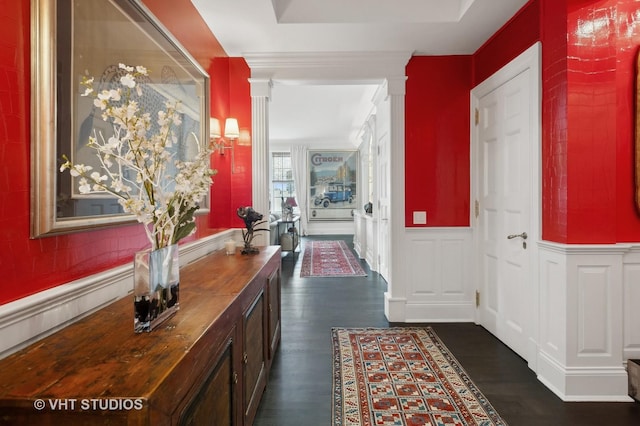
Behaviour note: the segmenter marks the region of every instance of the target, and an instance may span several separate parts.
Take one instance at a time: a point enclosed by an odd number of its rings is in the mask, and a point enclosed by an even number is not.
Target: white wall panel
[[[605,354],[610,355],[611,345],[611,320],[609,291],[610,285],[609,267],[593,266],[579,266],[577,270],[578,309],[577,318],[578,322],[577,351],[578,355],[595,354]]]
[[[468,242],[466,239],[458,237],[454,239],[442,239],[440,242],[441,254],[441,267],[443,282],[442,293],[445,295],[464,297],[474,290],[469,288],[465,278],[471,268],[469,256],[466,254]]]
[[[415,301],[431,297],[436,297],[441,294],[441,287],[442,283],[439,277],[442,275],[438,265],[439,258],[438,251],[439,241],[430,239],[416,239],[411,241],[411,248],[406,258],[406,265],[409,269],[409,274],[410,282],[408,286],[408,297]]]
[[[624,367],[623,346],[623,279],[622,268],[624,255],[629,249],[629,245],[566,245],[541,241],[540,246],[540,332],[537,374],[540,380],[565,401],[628,401],[626,372]]]
[[[540,349],[555,359],[564,362],[565,356],[564,350],[566,337],[566,268],[564,257],[552,251],[540,250],[540,340]]]
[[[364,216],[365,215],[356,210],[354,213],[354,235],[353,239],[354,249],[359,258],[363,259],[365,258],[367,241],[366,236],[366,224]]]
[[[472,276],[471,230],[467,228],[423,228],[423,229],[405,229],[406,243],[398,257],[404,260],[402,264],[404,271],[401,276],[405,290],[405,305],[402,311],[404,315],[403,322],[434,322],[457,321],[473,321],[475,314],[475,283]]]
[[[640,358],[640,247],[634,247],[625,256],[623,262],[623,282],[624,316],[623,320],[624,324],[623,347],[624,355],[624,359],[636,359]]]

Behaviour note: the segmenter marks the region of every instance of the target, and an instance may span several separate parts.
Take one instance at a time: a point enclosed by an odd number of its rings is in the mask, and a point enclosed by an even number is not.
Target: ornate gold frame
[[[60,78],[65,77],[71,82],[73,72],[64,76],[64,71],[73,67],[60,63],[67,58],[58,58],[58,42],[70,47],[70,62],[75,61],[77,54],[73,40],[85,40],[84,35],[73,34],[76,29],[74,0],[31,0],[31,168],[31,237],[34,238],[135,222],[135,217],[125,214],[102,214],[79,216],[72,214],[64,218],[59,217],[57,201],[59,197],[59,165],[61,155],[67,152],[57,152],[64,131],[59,128],[59,114],[69,114],[68,121],[74,121],[74,114],[78,108],[74,92],[58,93],[61,83]],[[134,43],[113,47],[107,49],[100,45],[95,46],[94,56],[102,62],[114,63],[123,62],[112,56],[121,49],[123,55],[143,62],[147,57],[157,61],[161,59],[180,71],[183,81],[179,89],[186,84],[193,93],[186,95],[197,108],[191,114],[200,120],[193,120],[200,143],[208,142],[209,102],[209,77],[206,72],[139,0],[95,0],[89,3],[110,10],[116,10],[130,20],[124,23],[139,32],[131,35],[150,39],[149,45],[157,46],[157,50],[136,52]],[[57,27],[59,7],[67,9],[71,15],[70,30],[65,26],[59,35]],[[113,28],[113,39],[122,38],[122,26]],[[209,197],[198,212],[205,213],[209,211]],[[66,103],[61,107],[61,99],[69,99],[68,111]],[[77,129],[69,125],[69,136]],[[72,137],[68,141],[70,148],[74,148]],[[110,28],[111,22],[106,22],[103,28]],[[148,65],[140,62],[129,65]],[[64,40],[69,34],[72,41]],[[184,75],[188,78],[185,84]]]

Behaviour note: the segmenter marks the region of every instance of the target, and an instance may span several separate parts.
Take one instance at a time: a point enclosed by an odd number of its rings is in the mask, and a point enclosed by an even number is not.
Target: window
[[[274,152],[272,155],[272,179],[271,198],[270,203],[272,212],[282,213],[284,201],[291,197],[295,198],[296,196],[292,170],[291,165],[291,155],[287,152]]]

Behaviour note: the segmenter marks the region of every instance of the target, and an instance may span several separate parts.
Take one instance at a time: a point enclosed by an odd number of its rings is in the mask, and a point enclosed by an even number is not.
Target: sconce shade
[[[221,135],[220,123],[218,119],[216,118],[210,118],[210,128],[209,130],[210,138],[219,138]]]
[[[233,118],[227,118],[225,124],[225,129],[224,136],[227,138],[231,139],[235,139],[239,138],[240,134],[237,119]]]

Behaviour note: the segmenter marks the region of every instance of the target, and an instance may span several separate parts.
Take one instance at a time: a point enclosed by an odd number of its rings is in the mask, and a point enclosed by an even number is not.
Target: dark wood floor
[[[387,284],[378,274],[370,272],[363,261],[368,277],[336,279],[322,278],[300,278],[301,252],[294,257],[289,253],[282,259],[282,337],[279,351],[276,356],[266,392],[263,396],[254,425],[259,426],[327,426],[332,424],[332,356],[331,327],[384,327],[401,325],[387,322],[383,309],[383,295]],[[613,426],[640,425],[640,403],[565,403],[539,382],[523,360],[484,329],[471,323],[429,323],[441,339],[459,361],[474,382],[510,426],[526,426],[594,425]],[[352,248],[352,238],[343,236],[323,236],[312,239],[344,239]]]

